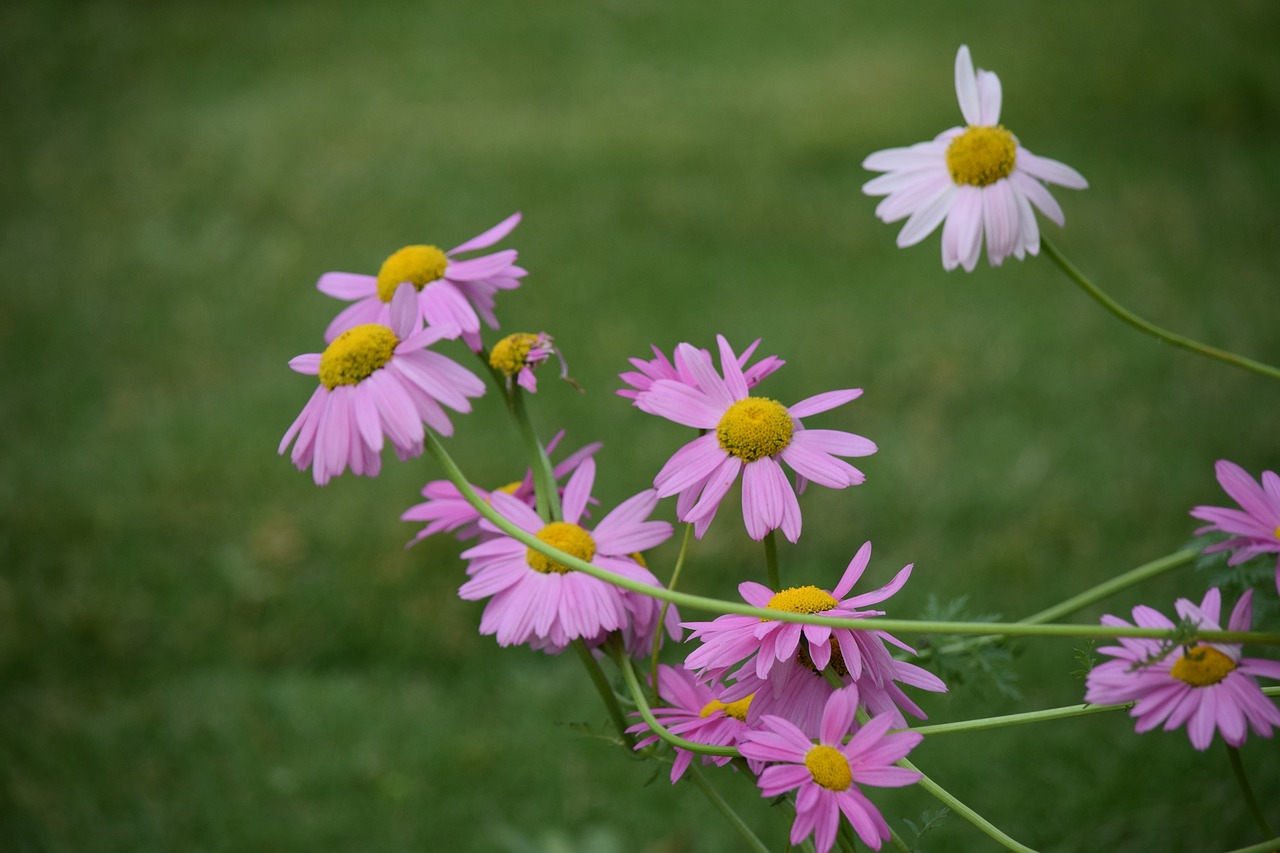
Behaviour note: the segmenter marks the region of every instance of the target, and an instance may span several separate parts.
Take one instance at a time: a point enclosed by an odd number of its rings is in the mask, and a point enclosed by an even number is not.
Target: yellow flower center
[[[1279,524],[1273,532],[1274,536],[1279,540],[1280,540],[1280,526]]]
[[[494,345],[489,357],[489,363],[491,367],[509,377],[514,376],[525,366],[525,362],[531,349],[537,343],[538,335],[528,333],[515,333],[505,337]]]
[[[389,362],[399,341],[390,328],[377,324],[364,324],[352,328],[339,335],[325,350],[321,356],[318,378],[330,390],[339,385],[356,385]]]
[[[1210,646],[1198,645],[1184,651],[1183,656],[1175,662],[1170,671],[1171,676],[1195,687],[1208,687],[1221,681],[1236,668],[1235,661],[1217,649]]]
[[[499,487],[493,490],[494,491],[502,492],[509,495],[513,495],[519,488],[522,484],[522,481],[514,481]]]
[[[575,524],[558,521],[546,525],[536,535],[539,540],[571,555],[588,562],[593,558],[596,552],[595,542],[587,531]],[[530,547],[527,551],[526,561],[529,567],[541,573],[548,574],[553,572],[563,574],[573,570],[569,567],[556,561]]]
[[[705,718],[718,711],[723,711],[726,715],[741,721],[745,721],[749,706],[754,693],[744,698],[731,703],[723,703],[718,700],[713,700],[703,707],[700,713],[700,718]]]
[[[761,397],[747,397],[732,404],[725,412],[716,428],[716,434],[720,447],[730,454],[748,463],[777,454],[790,444],[795,424],[786,408],[775,400]]]
[[[852,776],[848,759],[835,747],[824,745],[814,745],[805,755],[804,762],[815,783],[828,790],[837,791],[847,790],[852,785]]]
[[[1008,176],[1015,169],[1017,146],[1012,134],[1002,126],[971,126],[951,141],[945,155],[948,169],[955,183],[984,187]]]
[[[390,303],[396,289],[402,283],[410,281],[419,291],[427,284],[443,277],[448,263],[448,258],[442,250],[432,245],[411,245],[399,249],[384,261],[377,276],[377,292],[381,301]]]
[[[843,658],[837,639],[833,636],[827,640],[831,651],[828,665],[841,679],[849,676],[849,671]],[[823,677],[813,661],[809,651],[808,640],[802,638],[797,650],[797,662],[819,677]]]
[[[836,607],[838,603],[836,599],[828,593],[812,585],[788,588],[773,595],[766,605],[768,609],[782,610],[790,612],[811,614],[825,611]]]

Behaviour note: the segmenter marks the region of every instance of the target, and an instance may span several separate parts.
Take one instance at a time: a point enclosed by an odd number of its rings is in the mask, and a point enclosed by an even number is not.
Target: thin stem
[[[609,683],[594,656],[581,639],[575,639],[572,643],[609,713],[613,723],[628,749],[634,749],[635,741],[633,736],[628,732],[625,717]]]
[[[1059,267],[1062,271],[1089,295],[1120,320],[1142,331],[1183,349],[1273,378],[1280,379],[1280,369],[1231,352],[1214,347],[1166,330],[1153,324],[1121,306],[1086,277],[1073,265],[1042,235],[1041,245],[1045,252]]]
[[[1253,818],[1265,836],[1270,837],[1276,835],[1269,825],[1255,797],[1244,768],[1237,748],[1226,743],[1226,748],[1233,773],[1240,788],[1246,805]]]
[[[1019,620],[1018,624],[1043,624],[1070,615],[1087,606],[1127,588],[1189,563],[1199,555],[1200,549],[1188,548],[1150,562],[1101,583],[1056,605]],[[1001,637],[997,635],[951,643],[936,649],[924,649],[918,657],[927,660],[934,654],[952,654],[997,642]]]
[[[701,754],[720,756],[740,757],[740,753],[736,748],[724,746],[715,746],[693,742],[672,733],[656,719],[644,697],[643,690],[636,675],[629,657],[623,652],[617,652],[614,657],[614,661],[622,675],[638,711],[644,721],[659,738],[673,746]]]
[[[782,590],[779,574],[777,548],[774,530],[770,530],[763,539],[765,552],[767,576],[770,588],[776,591]]]
[[[670,590],[616,574],[548,545],[503,517],[478,495],[433,433],[427,430],[426,445],[440,462],[446,474],[473,508],[510,537],[571,568],[621,588],[690,609],[720,614],[731,613],[771,620],[857,630],[880,630],[892,632],[921,632],[978,636],[993,634],[1018,636],[1100,638],[1131,637],[1174,640],[1181,642],[1257,643],[1267,645],[1280,645],[1280,632],[1262,632],[1199,630],[1184,635],[1173,629],[1085,625],[959,622],[887,619],[883,617],[853,618],[824,616],[763,608]]]
[[[661,700],[659,688],[658,667],[658,656],[663,634],[663,628],[668,610],[671,605],[671,601],[663,601],[653,639],[651,658],[651,686],[655,705]],[[694,528],[694,524],[686,524],[680,550],[677,556],[670,581],[666,587],[670,590],[675,589],[682,570]]]
[[[1227,853],[1277,853],[1280,849],[1280,837],[1273,837],[1267,841],[1230,851]]]
[[[1043,710],[946,723],[912,727],[911,731],[924,735],[930,735],[979,731],[1015,725],[1059,719],[1131,708],[1133,703],[1108,705],[1075,705]]]
[[[513,384],[510,391],[511,410],[525,443],[535,486],[536,509],[540,517],[548,521],[560,521],[562,517],[559,495],[551,463],[533,427],[524,403],[523,389]]]
[[[944,789],[922,772],[921,778],[917,784],[930,793],[956,813],[967,820],[984,833],[1007,849],[1019,853],[1037,853],[1032,849],[1013,839]],[[898,762],[898,766],[921,773],[914,764],[904,758]]]
[[[687,772],[715,807],[738,832],[750,848],[761,853],[770,853],[768,849],[750,828],[711,784],[696,765],[690,763]]]

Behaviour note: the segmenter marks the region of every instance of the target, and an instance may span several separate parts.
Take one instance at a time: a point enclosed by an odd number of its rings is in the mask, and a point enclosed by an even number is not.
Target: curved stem
[[[1159,327],[1142,318],[1120,305],[1086,277],[1059,252],[1054,245],[1042,236],[1041,245],[1045,252],[1059,267],[1062,271],[1089,295],[1116,317],[1133,327],[1180,348],[1273,378],[1280,379],[1280,369],[1246,357],[1202,343]]]
[[[651,686],[655,704],[660,701],[658,670],[658,655],[664,631],[663,630],[668,610],[671,605],[671,601],[663,601],[659,615],[652,645],[651,662]],[[666,587],[670,590],[675,589],[679,578],[693,533],[694,524],[686,524],[680,550],[677,556],[670,581]]]
[[[1028,847],[1013,839],[944,789],[922,772],[921,778],[917,784],[930,793],[954,812],[958,814],[1005,848],[1018,853],[1037,853],[1034,849]],[[922,771],[904,757],[897,765],[918,772]]]
[[[1240,788],[1246,806],[1254,820],[1265,836],[1270,837],[1276,835],[1269,825],[1255,797],[1244,768],[1237,748],[1227,743],[1226,747],[1233,773]]]
[[[733,747],[724,747],[698,743],[682,738],[671,732],[656,719],[644,697],[642,689],[629,658],[623,653],[617,653],[614,658],[615,663],[622,674],[639,714],[652,731],[661,739],[673,746],[701,754],[720,756],[740,757],[739,751]]]
[[[1200,630],[1184,634],[1172,629],[1087,625],[957,622],[889,619],[882,617],[854,618],[832,617],[763,608],[670,590],[616,574],[548,545],[503,517],[478,495],[433,433],[427,430],[426,445],[440,462],[446,474],[473,508],[509,536],[571,568],[621,588],[691,609],[720,614],[731,613],[771,620],[857,630],[919,632],[971,635],[1005,634],[1011,636],[1107,638],[1127,637],[1173,640],[1184,642],[1196,641],[1280,645],[1280,632]]]

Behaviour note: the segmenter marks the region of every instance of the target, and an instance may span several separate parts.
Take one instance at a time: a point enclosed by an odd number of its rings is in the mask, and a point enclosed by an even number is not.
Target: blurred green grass
[[[1060,192],[1069,227],[1048,235],[1120,300],[1168,327],[1276,363],[1276,199],[1280,194],[1280,15],[1270,3],[1059,6],[916,3],[910,15],[888,5],[639,2],[64,4],[31,0],[0,9],[0,258],[0,353],[9,369],[0,409],[0,841],[4,850],[603,849],[667,851],[736,849],[736,839],[693,791],[645,782],[651,771],[564,724],[605,722],[577,663],[495,646],[475,633],[480,607],[457,600],[458,548],[445,540],[402,549],[413,530],[396,519],[435,470],[429,461],[389,465],[376,481],[345,477],[320,490],[273,451],[311,389],[285,362],[315,348],[336,305],[311,288],[324,270],[369,270],[405,242],[458,243],[519,208],[527,217],[511,240],[531,276],[499,304],[505,327],[552,331],[587,395],[544,381],[534,418],[575,444],[605,437],[598,494],[606,506],[641,488],[685,435],[611,395],[627,356],[722,332],[738,345],[757,337],[790,362],[768,389],[786,402],[832,387],[864,386],[864,398],[821,421],[879,441],[862,488],[807,494],[802,544],[782,550],[784,577],[833,579],[864,538],[876,543],[870,581],[918,565],[893,614],[918,615],[929,593],[1016,618],[1185,543],[1193,504],[1220,502],[1211,462],[1229,457],[1253,471],[1280,466],[1274,391],[1264,380],[1201,361],[1122,329],[1040,260],[945,275],[934,239],[902,252],[859,190],[866,153],[927,138],[959,120],[949,80],[960,42],[1004,82],[1004,120],[1034,152],[1073,164],[1092,181],[1087,193]],[[1016,837],[1047,849],[1223,849],[1256,841],[1219,750],[1194,754],[1181,734],[1135,737],[1123,716],[927,741],[917,763]],[[924,704],[945,720],[1078,701],[1070,644],[1024,644],[1021,705],[968,685]],[[485,401],[449,444],[477,482],[507,482],[522,462],[495,400]],[[755,555],[727,509],[696,553],[690,588],[725,596]],[[1186,571],[1092,609],[1080,618],[1199,593],[1204,579]],[[741,779],[724,779],[725,792],[779,849],[787,828]],[[1243,751],[1264,806],[1280,800],[1275,743],[1253,739]],[[894,824],[933,804],[911,789],[875,795]],[[972,850],[984,840],[953,817],[924,849]]]

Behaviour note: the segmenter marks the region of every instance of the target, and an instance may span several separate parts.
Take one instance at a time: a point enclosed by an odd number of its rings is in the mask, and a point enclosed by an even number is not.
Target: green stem
[[[559,495],[551,463],[533,427],[524,402],[523,389],[513,384],[510,390],[510,408],[524,440],[534,480],[536,499],[536,509],[540,517],[548,521],[560,521],[562,517]]]
[[[1277,853],[1280,849],[1280,837],[1273,837],[1267,841],[1230,851],[1227,853]]]
[[[1007,849],[1019,853],[1037,853],[1032,849],[1013,839],[944,789],[922,772],[921,778],[917,784],[930,793],[956,813],[967,820],[984,833]],[[899,766],[920,772],[918,768],[905,758],[898,762]]]
[[[750,828],[714,788],[695,764],[690,764],[687,772],[701,789],[714,806],[738,832],[751,849],[763,853],[769,853],[768,849]]]
[[[764,537],[764,542],[767,576],[770,588],[775,591],[782,590],[779,574],[775,530],[770,530]]]
[[[740,757],[739,751],[733,747],[708,745],[687,740],[671,732],[656,719],[644,697],[644,693],[632,665],[630,658],[622,651],[614,655],[614,661],[622,675],[638,711],[644,721],[659,738],[673,746],[701,754],[720,756]]]
[[[880,630],[892,632],[921,632],[977,636],[995,634],[1014,636],[1110,638],[1132,637],[1190,642],[1253,643],[1280,646],[1280,632],[1261,632],[1200,630],[1185,635],[1174,629],[1085,625],[957,622],[887,619],[883,617],[853,618],[824,616],[763,608],[670,590],[616,574],[548,545],[504,518],[478,495],[433,433],[427,430],[426,445],[440,462],[446,474],[473,508],[505,533],[525,545],[573,569],[624,589],[698,611],[747,615],[770,620],[857,630]]]
[[[1226,748],[1233,773],[1240,788],[1246,805],[1253,818],[1265,836],[1270,837],[1276,835],[1269,825],[1255,797],[1244,768],[1237,748],[1227,744]]]
[[[659,689],[658,666],[658,654],[664,632],[663,628],[668,610],[671,605],[671,601],[663,601],[653,639],[651,658],[651,686],[655,705],[661,701]],[[670,590],[675,589],[682,570],[694,529],[694,524],[686,524],[680,550],[677,556],[670,581],[666,587]]]
[[[1059,252],[1054,245],[1042,236],[1041,245],[1045,252],[1059,267],[1062,271],[1089,295],[1120,320],[1142,331],[1183,349],[1273,378],[1280,379],[1280,369],[1231,352],[1207,345],[1156,326],[1121,306],[1086,277]]]
[[[609,683],[594,656],[581,639],[576,639],[572,643],[609,713],[613,723],[629,750],[634,749],[635,741],[634,737],[626,731],[627,727],[625,717]]]
[[[1136,584],[1192,562],[1200,553],[1199,549],[1189,548],[1150,562],[1108,580],[1062,602],[1017,621],[1021,624],[1043,624],[1070,615],[1087,606]],[[1001,636],[989,636],[949,644],[936,649],[924,649],[918,657],[926,660],[934,654],[952,654],[987,645],[999,640]]]

